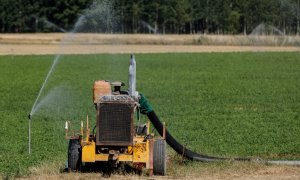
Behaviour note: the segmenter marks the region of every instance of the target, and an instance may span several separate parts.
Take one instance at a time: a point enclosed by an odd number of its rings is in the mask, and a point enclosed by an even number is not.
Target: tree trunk
[[[297,13],[297,30],[296,35],[299,36],[300,26],[300,16],[299,18],[300,15],[298,10]],[[300,1],[298,0],[297,5],[298,3],[298,8],[300,4],[299,3]]]
[[[284,18],[283,21],[283,35],[286,35],[286,22]]]
[[[134,15],[132,15],[132,32],[133,34],[135,30],[134,25]]]
[[[298,17],[297,24],[297,34],[296,32],[297,36],[299,36],[300,26],[300,22]]]
[[[157,34],[158,32],[158,17],[159,19],[158,12],[158,6],[156,6],[156,16],[155,25],[154,29],[155,27],[155,32],[153,33]]]
[[[124,12],[122,7],[121,16],[122,17],[121,28],[122,34],[124,34]]]
[[[206,16],[205,21],[205,27],[204,34],[207,34],[208,32],[208,20]]]
[[[247,34],[247,30],[246,17],[244,17],[244,24],[243,31],[245,37]]]

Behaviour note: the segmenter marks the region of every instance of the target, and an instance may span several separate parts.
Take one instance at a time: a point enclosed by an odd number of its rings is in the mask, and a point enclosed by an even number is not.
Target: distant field
[[[103,44],[107,45],[112,44],[123,44],[127,45],[132,44],[155,45],[206,45],[229,46],[300,46],[300,36],[276,35],[249,35],[245,36],[241,35],[215,35],[193,34],[186,35],[184,34],[179,35],[165,34],[109,34],[87,33],[36,33],[30,34],[0,34],[0,43],[3,44],[61,44],[61,42],[68,44],[91,44],[89,45]]]
[[[257,36],[251,35],[247,36],[235,35],[203,35],[199,34],[187,35],[133,34],[83,34],[78,33],[74,34],[60,33],[45,33],[43,34],[0,34],[0,55],[38,55],[61,54],[86,54],[109,53],[163,53],[167,52],[171,53],[176,52],[233,52],[300,52],[300,36]]]
[[[175,53],[153,54],[137,54],[137,89],[148,98],[156,112],[166,124],[170,132],[182,143],[193,150],[209,155],[229,157],[243,157],[275,159],[300,159],[300,121],[299,117],[300,103],[300,57],[298,52],[292,53],[275,52],[271,53]],[[129,54],[95,54],[93,55],[73,55],[63,56],[59,62],[46,88],[46,92],[42,96],[49,94],[42,102],[39,109],[32,119],[32,154],[28,155],[27,143],[28,123],[27,116],[30,111],[38,92],[51,65],[54,56],[0,56],[0,91],[1,95],[0,108],[1,125],[0,130],[0,174],[7,176],[20,176],[28,173],[29,167],[35,167],[42,163],[55,163],[60,162],[58,169],[62,167],[67,157],[67,144],[64,138],[64,121],[70,120],[76,129],[88,113],[94,123],[95,114],[92,102],[92,86],[94,81],[100,79],[124,81],[127,85]],[[169,175],[177,175],[171,167]],[[193,165],[189,164],[185,164],[187,169]],[[196,165],[203,168],[208,165]]]

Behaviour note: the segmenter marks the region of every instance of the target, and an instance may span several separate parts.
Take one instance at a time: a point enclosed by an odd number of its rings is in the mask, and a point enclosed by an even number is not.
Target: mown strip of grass
[[[299,53],[210,53],[188,54],[136,54],[137,66],[137,89],[147,96],[160,118],[167,123],[167,128],[178,140],[193,150],[210,155],[235,157],[240,156],[258,157],[276,159],[300,159],[300,122],[299,118],[300,100],[300,58]],[[52,61],[53,56],[0,56],[0,92],[1,96],[0,107],[1,126],[0,133],[0,172],[4,175],[15,176],[25,174],[30,166],[49,161],[65,161],[67,152],[64,137],[64,121],[71,120],[76,128],[81,120],[85,119],[87,113],[94,122],[95,114],[92,102],[92,86],[94,81],[99,79],[120,80],[127,83],[128,73],[129,55],[109,55],[71,55],[62,57],[48,83],[42,97],[46,97],[39,109],[32,119],[32,154],[28,155],[27,137],[28,125],[27,115],[29,112]]]

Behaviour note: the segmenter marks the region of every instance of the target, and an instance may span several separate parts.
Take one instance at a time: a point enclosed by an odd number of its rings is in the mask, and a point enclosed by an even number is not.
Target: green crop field
[[[137,54],[137,90],[146,96],[161,119],[166,122],[168,128],[172,135],[189,148],[204,154],[225,157],[257,157],[271,159],[300,159],[300,53],[277,53],[226,53],[172,54]],[[0,56],[0,92],[1,96],[0,105],[0,174],[7,176],[20,176],[28,173],[28,169],[42,163],[59,162],[65,163],[67,156],[67,142],[64,138],[64,121],[71,121],[76,132],[81,120],[85,119],[86,114],[95,122],[95,113],[92,101],[92,90],[93,82],[100,79],[128,81],[128,73],[129,55],[105,55],[71,55],[62,57],[55,68],[39,101],[38,108],[32,118],[32,153],[28,156],[28,121],[27,116],[30,111],[53,60],[53,56]]]

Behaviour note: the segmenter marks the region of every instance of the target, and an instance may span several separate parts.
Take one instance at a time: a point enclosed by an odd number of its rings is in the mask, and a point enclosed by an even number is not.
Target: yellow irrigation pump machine
[[[144,96],[136,91],[136,62],[132,54],[129,69],[129,86],[128,91],[124,91],[120,88],[125,84],[121,82],[111,82],[103,80],[94,82],[93,94],[93,98],[96,109],[96,125],[92,132],[90,131],[88,118],[87,117],[85,131],[83,123],[81,121],[81,129],[79,135],[75,135],[73,130],[72,136],[68,136],[68,131],[70,124],[66,121],[66,138],[69,139],[68,156],[68,169],[71,171],[76,171],[80,169],[81,163],[85,163],[106,162],[113,167],[118,166],[119,162],[130,162],[136,169],[147,169],[150,175],[166,175],[166,143],[179,154],[188,159],[193,161],[210,162],[229,160],[244,161],[252,160],[248,158],[226,158],[209,156],[192,151],[188,149],[177,141],[168,131],[165,127],[165,124],[161,122],[150,104]],[[143,125],[134,125],[134,117],[136,113],[139,121],[139,113],[146,115],[149,119],[147,123]],[[150,132],[150,120],[154,127],[161,137],[154,137],[154,134]]]
[[[96,109],[96,125],[92,133],[89,124],[88,118],[87,116],[85,129],[82,121],[79,135],[68,136],[69,122],[66,122],[66,138],[69,139],[68,156],[68,169],[71,171],[78,171],[82,163],[94,163],[98,161],[107,162],[113,167],[117,167],[120,162],[130,162],[133,167],[141,169],[142,168],[146,169],[150,175],[166,175],[166,150],[165,133],[163,133],[162,137],[154,137],[154,134],[150,132],[150,121],[143,125],[134,126],[134,119],[135,113],[139,118],[140,108],[140,103],[143,103],[144,97],[135,90],[136,74],[136,69],[134,57],[132,54],[129,69],[129,87],[128,91],[122,91],[121,88],[125,84],[121,82],[110,82],[103,80],[94,82],[93,98]]]

